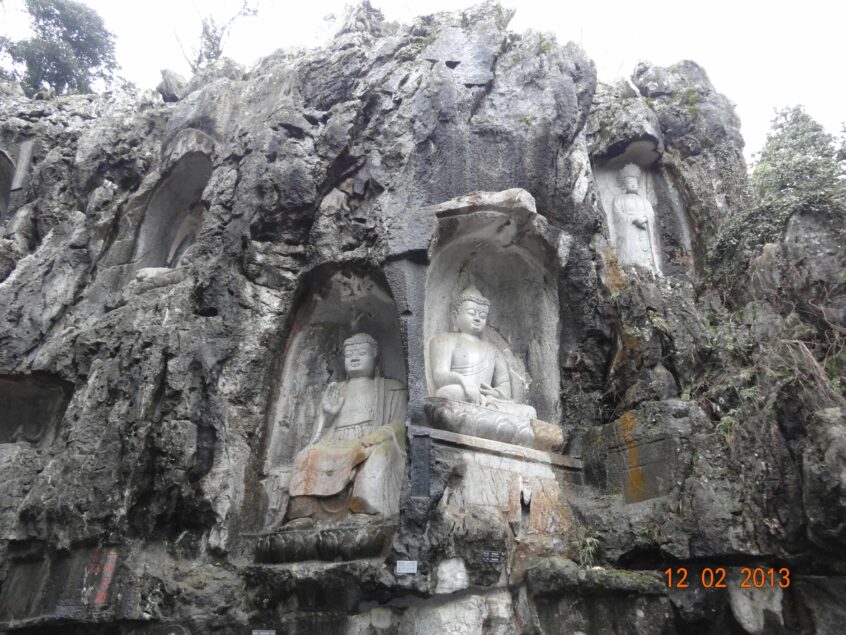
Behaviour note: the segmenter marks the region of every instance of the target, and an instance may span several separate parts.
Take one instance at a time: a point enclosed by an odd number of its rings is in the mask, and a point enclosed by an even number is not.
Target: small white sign
[[[402,560],[398,560],[396,563],[396,574],[417,574],[418,561]]]
[[[252,635],[276,635],[276,630],[270,630],[264,629],[266,630],[261,630],[253,629],[252,631]]]

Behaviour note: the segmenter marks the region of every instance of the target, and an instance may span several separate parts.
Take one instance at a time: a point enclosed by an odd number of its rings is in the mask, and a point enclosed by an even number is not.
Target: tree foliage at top
[[[240,9],[225,22],[220,24],[210,15],[202,16],[201,21],[201,30],[199,43],[190,56],[182,48],[183,56],[190,66],[191,70],[195,73],[207,64],[220,58],[223,53],[224,42],[236,20],[242,17],[251,17],[257,15],[257,8],[251,4],[250,0],[243,0]]]
[[[20,80],[27,94],[31,95],[46,86],[52,88],[58,94],[92,92],[94,83],[99,79],[107,86],[111,83],[117,65],[114,56],[114,35],[106,29],[102,19],[95,11],[81,3],[70,0],[25,0],[25,7],[31,18],[34,37],[16,42],[4,38],[0,43],[0,47],[9,57],[14,65],[9,75]]]
[[[777,112],[772,123],[772,127],[749,180],[755,197],[755,203],[750,209],[740,211],[722,227],[709,253],[708,259],[713,278],[722,284],[734,285],[739,284],[751,258],[758,254],[765,243],[779,242],[791,216],[798,212],[844,213],[843,199],[846,193],[846,153],[837,147],[835,138],[798,105]]]
[[[761,204],[791,208],[820,199],[829,199],[843,194],[844,178],[844,163],[835,144],[835,138],[805,112],[800,105],[777,112],[772,124],[772,131],[768,136],[752,175],[751,182]]]

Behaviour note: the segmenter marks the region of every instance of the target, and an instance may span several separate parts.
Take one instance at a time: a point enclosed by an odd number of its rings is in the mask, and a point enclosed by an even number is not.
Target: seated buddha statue
[[[319,418],[309,445],[296,455],[289,490],[290,497],[286,514],[287,521],[303,518],[338,521],[351,514],[377,514],[388,518],[397,514],[405,464],[405,423],[407,392],[400,382],[378,376],[378,344],[369,334],[359,333],[344,341],[344,365],[347,379],[340,383],[331,382],[324,391]]]
[[[431,338],[428,344],[429,377],[431,382],[431,395],[425,408],[430,424],[450,431],[554,452],[563,446],[563,433],[560,427],[538,420],[535,408],[514,399],[511,383],[511,374],[505,354],[491,342],[483,339],[490,303],[475,287],[470,286],[458,295],[452,306],[452,316],[457,332],[438,333]]]
[[[429,343],[431,374],[435,387],[435,396],[482,406],[529,419],[536,419],[536,412],[533,407],[516,403],[512,398],[510,370],[502,353],[494,344],[481,339],[486,326],[490,302],[475,287],[470,286],[457,297],[452,307],[452,317],[458,332],[441,333],[434,336]]]

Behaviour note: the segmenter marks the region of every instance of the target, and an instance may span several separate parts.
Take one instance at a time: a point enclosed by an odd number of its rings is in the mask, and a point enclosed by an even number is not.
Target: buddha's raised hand
[[[322,405],[325,413],[333,417],[339,413],[344,401],[344,396],[336,382],[332,382],[328,386],[325,392]]]

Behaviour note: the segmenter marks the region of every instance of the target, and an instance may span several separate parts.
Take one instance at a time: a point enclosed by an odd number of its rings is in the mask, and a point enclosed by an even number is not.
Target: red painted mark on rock
[[[116,566],[118,555],[117,550],[110,550],[107,555],[106,560],[102,568],[102,576],[97,591],[94,602],[96,606],[100,607],[107,603],[110,588]]]
[[[97,575],[100,573],[100,562],[102,553],[100,549],[95,549],[92,554],[87,569],[86,574],[90,576]]]

